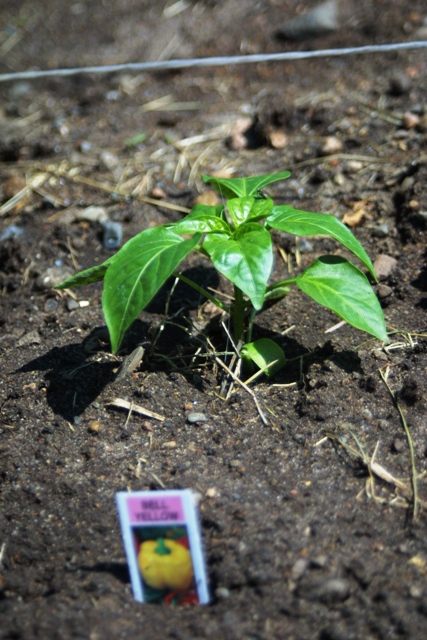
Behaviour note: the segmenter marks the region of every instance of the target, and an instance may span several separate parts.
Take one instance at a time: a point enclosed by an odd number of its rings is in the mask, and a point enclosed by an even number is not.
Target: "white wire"
[[[222,66],[255,63],[288,61],[326,57],[333,57],[358,54],[384,53],[403,50],[411,50],[427,48],[427,41],[413,41],[415,42],[397,43],[344,48],[297,52],[297,51],[263,54],[183,59],[177,59],[166,61],[160,61],[84,67],[56,69],[50,70],[33,70],[0,74],[0,82],[22,80],[31,80],[40,78],[72,76],[79,74],[97,74],[130,71],[144,72],[190,68],[195,67]]]

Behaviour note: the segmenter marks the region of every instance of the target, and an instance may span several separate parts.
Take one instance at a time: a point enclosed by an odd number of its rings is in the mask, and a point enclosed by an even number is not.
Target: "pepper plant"
[[[255,316],[268,300],[284,297],[294,284],[315,301],[332,310],[343,320],[383,341],[388,340],[382,309],[366,275],[355,265],[342,257],[331,255],[320,256],[304,271],[295,277],[270,284],[270,278],[273,266],[273,246],[271,230],[278,230],[299,236],[325,235],[334,239],[349,250],[376,280],[374,268],[364,248],[345,225],[332,215],[303,211],[288,205],[275,205],[272,199],[263,195],[262,189],[271,183],[288,178],[291,173],[285,172],[246,178],[219,178],[202,176],[205,183],[209,183],[222,195],[224,203],[217,206],[198,204],[180,221],[144,230],[130,240],[114,255],[101,264],[78,273],[58,285],[59,290],[104,280],[102,300],[103,311],[110,335],[112,352],[117,353],[126,331],[171,275],[175,275],[230,315],[235,343],[242,346],[242,355],[270,374],[285,363],[283,351],[274,341],[265,338],[252,342],[252,329]],[[234,285],[234,300],[230,305],[221,301],[178,271],[179,265],[192,250],[209,259],[216,269]]]

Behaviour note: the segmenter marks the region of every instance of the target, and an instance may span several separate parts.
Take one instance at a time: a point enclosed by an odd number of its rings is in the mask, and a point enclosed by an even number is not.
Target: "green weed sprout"
[[[288,178],[291,173],[285,172],[246,178],[216,178],[202,175],[204,182],[212,185],[226,200],[225,204],[214,206],[198,204],[180,221],[144,230],[131,239],[114,255],[101,264],[80,272],[60,283],[58,289],[70,288],[104,280],[102,307],[110,335],[112,352],[117,352],[127,330],[171,275],[175,275],[230,315],[235,344],[243,344],[242,355],[270,375],[285,363],[284,352],[274,341],[264,338],[251,343],[255,314],[262,309],[266,301],[286,295],[293,284],[318,303],[330,309],[349,324],[374,336],[381,341],[388,341],[382,309],[366,275],[356,266],[344,258],[331,255],[321,256],[296,277],[269,284],[273,263],[273,245],[270,230],[278,230],[299,236],[325,235],[334,239],[348,249],[366,268],[376,281],[374,268],[364,248],[345,225],[332,215],[302,211],[287,205],[275,206],[272,198],[261,196],[261,189],[274,182]],[[226,304],[176,270],[191,251],[196,251],[210,260],[216,269],[234,285],[234,302]]]

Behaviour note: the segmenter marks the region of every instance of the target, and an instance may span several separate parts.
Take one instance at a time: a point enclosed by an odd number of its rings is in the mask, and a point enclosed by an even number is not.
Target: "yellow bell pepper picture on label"
[[[143,578],[146,584],[151,588],[160,590],[167,589],[182,590],[187,589],[191,586],[193,579],[193,569],[190,552],[185,546],[174,540],[170,540],[162,538],[155,540],[147,540],[140,545],[140,550],[138,554],[138,564]]]

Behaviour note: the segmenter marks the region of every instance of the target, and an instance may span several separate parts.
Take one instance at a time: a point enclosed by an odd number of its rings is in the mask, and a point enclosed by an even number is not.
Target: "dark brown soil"
[[[0,639],[165,639],[173,638],[368,640],[425,639],[427,604],[426,472],[427,466],[426,362],[427,68],[424,51],[140,75],[81,76],[0,85],[0,193],[3,205],[40,174],[39,185],[0,217],[1,358],[0,409]],[[191,207],[202,190],[199,174],[229,170],[236,175],[253,175],[291,169],[292,179],[269,188],[277,201],[338,215],[363,214],[353,230],[374,260],[383,254],[396,260],[377,285],[392,341],[388,348],[347,326],[325,334],[339,320],[296,291],[257,317],[256,335],[274,336],[286,351],[290,366],[252,388],[269,422],[264,426],[251,396],[238,386],[227,402],[220,398],[220,373],[203,334],[221,351],[226,334],[187,287],[162,292],[131,329],[118,359],[108,354],[98,285],[76,290],[74,296],[53,292],[55,280],[107,258],[100,224],[78,218],[91,205],[103,206],[111,220],[121,222],[125,240],[146,226],[180,218],[180,211],[144,202],[144,196],[160,196],[173,206]],[[1,72],[173,58],[398,42],[425,38],[427,11],[423,0],[375,0],[344,3],[338,31],[326,36],[294,43],[277,40],[276,31],[305,7],[297,1],[189,1],[175,17],[163,10],[174,3],[124,0],[86,2],[3,0],[0,21]],[[211,606],[169,609],[133,602],[114,502],[116,490],[192,488],[198,495],[212,597]],[[285,251],[295,272],[321,253],[339,251],[333,242],[313,238],[308,245],[277,234],[276,272],[286,278]],[[379,372],[385,374],[413,437],[420,514],[414,519],[411,458],[402,418]],[[109,407],[114,397],[131,401],[166,417],[162,423]],[[118,382],[114,371],[139,343],[146,349],[141,367]],[[189,260],[187,267],[206,286],[225,286],[206,266]],[[229,140],[236,122],[249,117],[251,148]],[[188,424],[187,413],[193,410],[206,414],[205,424]],[[271,132],[279,132],[282,148],[273,148]],[[125,142],[144,132],[146,140],[134,145]],[[184,146],[183,139],[204,135]]]

